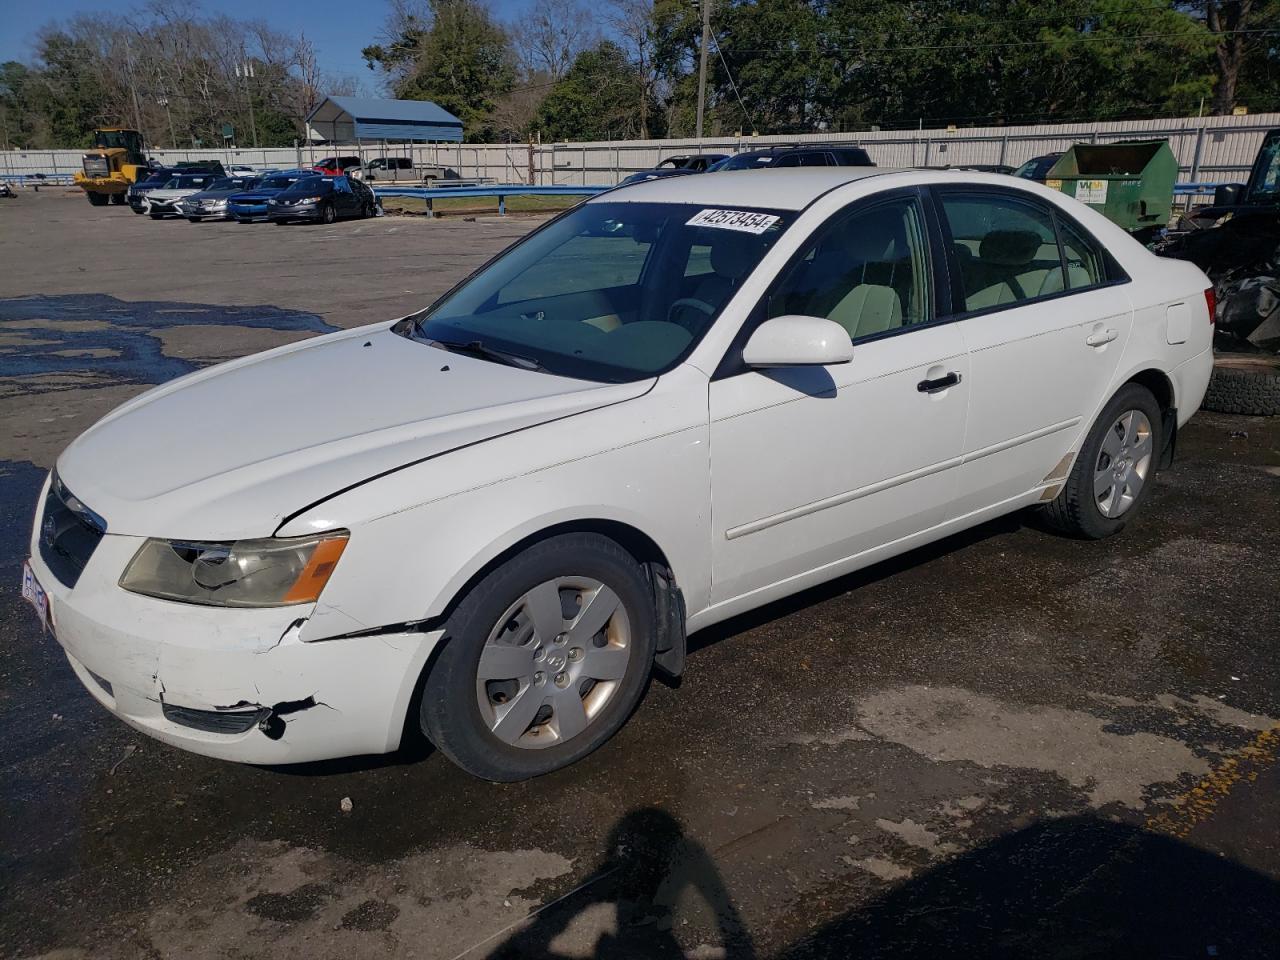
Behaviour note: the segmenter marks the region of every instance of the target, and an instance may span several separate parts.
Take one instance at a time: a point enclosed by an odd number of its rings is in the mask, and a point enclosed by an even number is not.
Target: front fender
[[[632,527],[654,542],[664,554],[691,609],[701,609],[710,593],[710,506],[705,377],[690,367],[688,373],[667,375],[644,397],[577,415],[464,448],[357,487],[294,519],[280,534],[286,536],[321,527],[350,529],[352,537],[303,634],[304,641],[440,616],[473,576],[510,547],[547,529],[570,523],[607,521]],[[461,492],[440,492],[458,489],[459,478],[472,478]],[[516,470],[515,475],[489,480],[498,471]]]

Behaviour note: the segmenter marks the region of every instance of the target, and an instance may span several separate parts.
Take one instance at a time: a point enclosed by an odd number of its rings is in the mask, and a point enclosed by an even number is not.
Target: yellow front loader
[[[84,154],[82,162],[83,172],[77,172],[74,176],[76,184],[81,187],[92,205],[101,206],[109,203],[124,204],[129,187],[147,174],[148,169],[142,135],[138,131],[121,128],[103,128],[94,131],[93,148]]]

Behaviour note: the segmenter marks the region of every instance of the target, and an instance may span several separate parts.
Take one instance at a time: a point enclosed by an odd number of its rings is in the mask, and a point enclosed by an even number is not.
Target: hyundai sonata
[[[667,178],[608,192],[544,224],[421,312],[210,367],[151,390],[110,413],[62,452],[41,496],[23,587],[90,694],[127,723],[168,743],[227,760],[278,763],[396,750],[406,729],[420,728],[442,752],[479,777],[514,781],[568,765],[606,742],[637,706],[654,669],[680,674],[690,632],[1008,512],[1038,506],[1062,530],[1093,539],[1117,533],[1138,514],[1208,384],[1213,311],[1206,277],[1190,264],[1157,258],[1089,208],[1034,183],[975,173],[828,168]]]

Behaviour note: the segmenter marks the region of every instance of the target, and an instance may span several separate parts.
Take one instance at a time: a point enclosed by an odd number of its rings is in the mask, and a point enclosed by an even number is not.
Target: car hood
[[[282,188],[256,188],[253,190],[236,194],[229,199],[234,202],[242,202],[249,203],[265,201],[267,199],[277,196],[286,189]]]
[[[653,383],[602,384],[539,373],[451,353],[403,337],[382,324],[309,340],[196,372],[145,393],[112,412],[75,440],[57,460],[58,474],[75,495],[106,520],[109,533],[215,540],[270,536],[290,514],[361,482],[404,466],[507,433],[642,395]]]
[[[185,198],[199,192],[197,189],[154,189],[149,192],[149,198],[153,200],[172,200]]]

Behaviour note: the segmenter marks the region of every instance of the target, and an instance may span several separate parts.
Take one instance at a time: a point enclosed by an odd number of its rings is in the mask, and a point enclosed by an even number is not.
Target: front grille
[[[83,159],[83,169],[86,176],[93,177],[105,177],[109,175],[110,169],[107,158],[96,155],[86,155]]]
[[[41,557],[55,577],[68,588],[73,588],[106,531],[106,523],[70,493],[55,474],[50,485],[44,504],[41,518],[38,544]]]
[[[271,711],[265,708],[259,708],[249,711],[210,711],[178,706],[162,702],[162,711],[165,718],[176,724],[206,732],[224,734],[241,734],[251,729]]]

